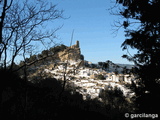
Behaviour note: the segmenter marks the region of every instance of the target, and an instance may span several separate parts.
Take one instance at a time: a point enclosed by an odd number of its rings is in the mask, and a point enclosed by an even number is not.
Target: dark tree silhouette
[[[28,98],[27,91],[28,93],[27,84],[27,72],[26,70],[29,65],[33,64],[38,61],[43,59],[48,56],[46,56],[39,59],[31,58],[35,61],[30,62],[29,59],[27,59],[28,56],[35,53],[34,51],[36,43],[37,43],[37,45],[43,44],[42,45],[46,46],[46,41],[51,43],[55,37],[55,33],[60,27],[56,29],[48,30],[42,30],[43,28],[47,26],[48,22],[51,22],[56,19],[62,18],[62,15],[63,11],[60,11],[56,9],[56,5],[51,4],[51,2],[39,0],[24,0],[20,1],[10,0],[0,0],[0,8],[2,9],[0,12],[0,63],[1,65],[0,74],[3,79],[0,80],[0,114],[3,114],[3,109],[6,103],[6,89],[9,89],[9,90],[11,97],[7,98],[7,99],[11,100],[14,93],[14,91],[17,95],[21,88],[20,88],[18,92],[10,89],[17,89],[15,84],[22,84],[18,86],[19,87],[23,87],[23,91],[24,95],[23,96],[24,100],[23,109],[19,109],[19,110],[23,110],[23,115],[24,119],[26,119],[27,107],[28,102],[27,101],[27,96]],[[15,63],[17,56],[20,56],[24,61],[23,60],[23,65],[18,68],[17,67]],[[24,68],[23,71],[23,79],[21,82],[21,78],[14,72],[21,69]],[[9,108],[6,105],[6,109]],[[28,64],[29,61],[30,63]],[[16,68],[17,70],[14,69]]]
[[[128,59],[129,61],[133,61],[136,65],[137,67],[136,72],[139,77],[141,85],[141,90],[139,94],[143,100],[147,99],[150,100],[148,104],[145,100],[145,102],[140,104],[145,111],[148,110],[152,112],[156,110],[156,104],[159,104],[159,102],[156,102],[159,97],[160,83],[159,85],[160,75],[160,44],[160,17],[157,13],[160,9],[160,1],[158,0],[116,0],[117,3],[122,5],[123,6],[120,10],[118,14],[119,15],[123,17],[125,19],[122,24],[119,24],[119,27],[124,27],[126,34],[126,38],[122,45],[123,50],[128,50],[129,47],[137,50],[137,53],[131,56],[132,55],[123,55],[123,57]],[[145,91],[149,91],[149,94],[145,94]],[[142,88],[143,85],[143,90]],[[138,91],[137,94],[138,96]]]
[[[113,120],[111,119],[115,120],[117,119],[121,120],[125,119],[124,117],[124,113],[129,112],[127,111],[132,112],[134,112],[134,109],[135,107],[133,103],[128,103],[130,102],[126,100],[122,90],[120,88],[116,87],[113,88],[111,85],[108,85],[105,90],[102,90],[99,95],[99,96],[102,100],[102,102],[105,106],[106,111],[109,118],[109,119]]]
[[[112,61],[108,60],[106,62],[106,68],[109,72],[110,65],[112,64]]]

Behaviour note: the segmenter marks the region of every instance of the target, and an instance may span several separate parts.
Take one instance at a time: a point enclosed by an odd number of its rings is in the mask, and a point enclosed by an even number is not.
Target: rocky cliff
[[[68,60],[77,61],[81,59],[82,59],[81,54],[80,48],[79,45],[79,41],[76,41],[76,44],[71,46],[72,47],[68,47],[64,50],[59,52],[58,55],[58,56],[61,62],[62,61],[63,62]]]

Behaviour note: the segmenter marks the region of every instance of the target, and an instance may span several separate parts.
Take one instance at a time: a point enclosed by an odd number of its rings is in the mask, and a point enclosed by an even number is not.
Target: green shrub
[[[107,79],[101,74],[99,74],[98,76],[97,74],[97,79],[103,80]]]

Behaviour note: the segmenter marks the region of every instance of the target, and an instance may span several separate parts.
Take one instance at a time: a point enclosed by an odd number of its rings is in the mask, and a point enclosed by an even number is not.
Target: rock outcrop
[[[76,41],[76,44],[71,46],[71,47],[66,48],[65,50],[58,53],[58,54],[60,61],[64,62],[68,60],[75,61],[77,61],[81,59],[81,53],[79,45],[79,41]]]

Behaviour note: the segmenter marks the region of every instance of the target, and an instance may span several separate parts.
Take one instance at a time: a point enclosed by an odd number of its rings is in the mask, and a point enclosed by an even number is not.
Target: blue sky
[[[112,1],[110,0],[58,0],[54,0],[55,3],[58,4],[57,8],[59,9],[63,9],[64,11],[64,17],[69,17],[68,19],[62,20],[58,20],[53,23],[53,27],[55,25],[62,25],[63,23],[63,27],[56,33],[59,37],[59,41],[68,46],[70,45],[71,35],[74,28],[73,44],[75,44],[76,40],[80,40],[81,53],[84,55],[85,59],[94,63],[101,61],[111,60],[112,62],[117,63],[124,63],[131,64],[131,63],[121,57],[122,55],[126,53],[126,51],[122,51],[121,47],[120,47],[122,43],[125,39],[124,34],[124,28],[120,29],[115,38],[115,34],[112,34],[114,21],[119,19],[120,16],[115,16],[111,15],[109,10],[107,10],[115,4],[110,2]]]

